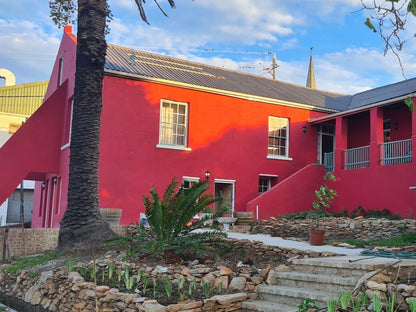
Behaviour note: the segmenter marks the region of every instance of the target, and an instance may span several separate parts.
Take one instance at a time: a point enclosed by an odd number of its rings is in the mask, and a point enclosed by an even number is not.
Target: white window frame
[[[188,142],[188,138],[189,116],[188,114],[189,110],[189,104],[185,102],[180,102],[168,100],[161,100],[160,107],[159,133],[159,144],[157,144],[157,148],[162,148],[191,151],[191,149],[187,147]],[[163,105],[166,104],[166,103],[185,106],[185,123],[184,144],[170,144],[165,142],[161,142],[162,140],[163,118],[164,118],[163,111]],[[176,124],[172,122],[172,127],[173,129]],[[172,132],[172,137],[176,134]]]
[[[182,186],[184,189],[188,189],[190,188],[185,188],[184,185],[185,182],[190,182],[191,184],[193,183],[197,183],[201,180],[199,179],[201,178],[197,177],[183,176],[182,181]]]
[[[64,53],[60,56],[59,61],[59,67],[58,71],[59,69],[58,76],[58,86],[62,85],[63,81],[63,77],[64,63]]]
[[[68,138],[68,142],[62,146],[61,145],[61,150],[66,150],[64,149],[70,148],[71,137],[72,133],[72,126],[73,112],[73,108],[74,100],[72,100],[69,105],[71,105],[70,114],[69,119],[70,117],[69,124],[69,129]]]
[[[268,189],[266,191],[270,190],[272,186],[272,179],[278,179],[278,175],[272,174],[259,174],[259,183],[258,187],[260,190],[260,179],[262,178],[266,180],[267,178],[268,184]],[[259,191],[259,195],[263,194],[265,192],[261,193]]]
[[[289,134],[290,126],[290,122],[289,118],[272,116],[268,116],[268,122],[267,143],[267,158],[270,159],[291,160],[293,159],[289,157],[289,138],[290,138]],[[269,147],[270,147],[269,143],[270,133],[272,129],[271,128],[271,121],[274,120],[285,120],[286,122],[286,138],[285,151],[285,155],[279,155],[269,154]]]

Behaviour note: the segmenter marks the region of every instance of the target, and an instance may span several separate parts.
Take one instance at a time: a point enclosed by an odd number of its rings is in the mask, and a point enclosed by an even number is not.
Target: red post
[[[334,166],[336,170],[342,170],[344,167],[344,156],[343,154],[345,149],[347,149],[348,143],[348,122],[347,118],[341,117],[337,117],[336,120],[336,137],[335,139],[336,143],[334,159],[335,163]]]
[[[378,107],[370,110],[370,163],[370,167],[375,167],[380,165],[380,144],[383,143],[383,109]]]

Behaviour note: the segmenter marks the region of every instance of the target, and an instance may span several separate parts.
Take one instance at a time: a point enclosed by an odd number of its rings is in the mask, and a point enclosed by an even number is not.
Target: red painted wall
[[[105,208],[122,208],[123,212],[121,220],[122,224],[139,221],[139,212],[144,212],[141,195],[147,194],[153,184],[162,192],[174,176],[181,180],[183,176],[199,177],[203,180],[206,169],[211,172],[210,180],[227,179],[236,181],[235,211],[245,211],[247,202],[258,196],[258,186],[259,174],[271,174],[278,175],[279,182],[311,162],[316,162],[316,129],[311,127],[304,135],[302,128],[310,117],[310,112],[306,110],[239,99],[169,86],[165,86],[113,77],[106,76],[104,80],[100,173],[100,207]],[[188,146],[192,151],[184,151],[158,148],[160,99],[170,100],[189,103],[189,121]],[[267,159],[268,116],[290,117],[290,156],[293,160]],[[214,193],[214,182],[209,192]]]
[[[370,141],[370,119],[369,112],[365,112],[357,115],[347,117],[348,121],[348,149],[360,147],[369,145]]]
[[[323,177],[325,174],[324,166],[314,164],[310,164],[295,173],[283,181],[272,188],[272,189],[249,202],[247,210],[255,212],[256,216],[258,215],[258,219],[267,219],[271,217],[275,217],[292,213],[297,213],[303,211],[312,209],[312,203],[315,199],[315,190],[317,190],[323,182]]]
[[[61,88],[42,105],[19,129],[6,143],[0,150],[0,170],[2,173],[0,176],[0,202],[2,202],[12,193],[23,179],[36,180],[43,179],[46,172],[59,172],[60,144],[62,131],[63,107],[57,100],[66,94],[67,86],[65,83]]]
[[[416,190],[409,190],[409,186],[416,186],[416,181],[413,174],[416,170],[415,163],[407,163],[393,165],[351,170],[345,170],[334,172],[339,181],[333,186],[338,192],[338,196],[334,201],[333,207],[335,211],[340,211],[344,209],[351,211],[355,209],[360,205],[366,210],[379,210],[388,209],[394,214],[401,214],[402,217],[414,217],[416,212]]]

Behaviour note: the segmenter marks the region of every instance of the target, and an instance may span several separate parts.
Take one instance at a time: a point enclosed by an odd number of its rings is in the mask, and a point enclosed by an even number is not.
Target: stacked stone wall
[[[364,240],[373,239],[377,240],[399,235],[408,232],[416,232],[416,220],[412,219],[395,220],[391,220],[383,218],[368,218],[358,217],[353,219],[349,218],[334,218],[329,217],[316,220],[307,219],[291,220],[280,218],[271,218],[268,220],[259,221],[252,229],[252,233],[265,233],[275,237],[290,238],[294,238],[302,240],[309,240],[309,230],[316,227],[326,230],[325,237],[328,240],[341,240],[347,238],[354,238]]]
[[[2,228],[0,231],[0,260],[4,253],[6,258],[17,257],[54,250],[56,247],[58,242],[59,228],[48,229],[42,228]],[[128,228],[127,226],[110,226],[114,231],[121,235],[126,235]]]

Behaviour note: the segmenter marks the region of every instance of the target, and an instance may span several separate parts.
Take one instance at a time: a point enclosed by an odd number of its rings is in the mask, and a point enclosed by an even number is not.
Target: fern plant
[[[174,177],[161,197],[153,186],[150,192],[150,196],[142,196],[145,208],[145,212],[149,225],[149,230],[146,230],[142,227],[139,231],[139,237],[145,244],[144,248],[149,248],[155,252],[162,252],[171,251],[175,253],[185,253],[191,250],[202,250],[206,246],[216,242],[220,242],[222,237],[226,237],[226,233],[222,232],[216,225],[203,224],[206,219],[192,222],[193,217],[199,212],[204,210],[219,199],[214,199],[211,194],[207,193],[208,187],[208,181],[204,181],[195,183],[188,189],[178,188],[178,183]],[[195,231],[204,228],[204,231]]]

